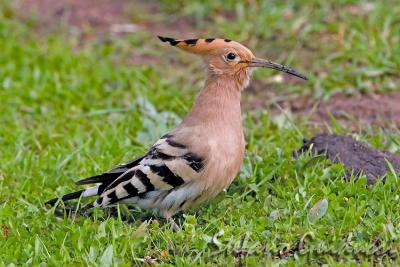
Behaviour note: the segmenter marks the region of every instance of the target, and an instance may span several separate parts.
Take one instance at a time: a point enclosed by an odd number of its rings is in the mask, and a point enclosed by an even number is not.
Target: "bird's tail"
[[[94,186],[83,190],[81,190],[63,195],[61,198],[54,198],[50,200],[45,203],[47,205],[54,206],[59,201],[57,200],[62,200],[64,202],[74,199],[76,199],[98,195],[99,195],[99,187],[101,186]]]

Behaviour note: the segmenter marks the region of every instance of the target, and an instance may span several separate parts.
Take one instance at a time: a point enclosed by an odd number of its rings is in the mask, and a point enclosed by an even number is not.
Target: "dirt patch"
[[[124,9],[129,3],[129,1],[123,0],[116,1],[104,0],[56,0],[20,0],[15,3],[16,14],[23,18],[28,18],[33,15],[37,20],[38,25],[42,28],[53,28],[55,24],[59,24],[61,22],[65,22],[70,25],[81,28],[85,27],[98,28],[107,28],[116,23],[127,23],[129,21],[124,13]]]
[[[121,33],[130,32],[144,31],[156,34],[176,34],[181,37],[182,33],[193,37],[196,32],[193,26],[194,22],[190,18],[175,16],[173,21],[163,22],[150,19],[163,17],[159,6],[156,2],[121,0],[22,0],[18,0],[14,5],[17,16],[23,19],[35,19],[40,30],[44,32],[54,29],[62,23],[80,30],[92,31],[93,36],[104,35],[105,32]]]
[[[332,118],[346,125],[352,130],[357,130],[360,125],[364,126],[368,125],[392,128],[396,128],[400,127],[400,92],[381,93],[377,94],[371,93],[349,96],[341,94],[334,95],[327,100],[316,101],[311,98],[295,95],[296,94],[283,95],[271,89],[268,84],[264,84],[262,90],[257,89],[249,94],[246,98],[249,102],[244,106],[249,109],[259,109],[267,107],[274,112],[281,112],[277,105],[283,109],[287,110],[296,117],[306,117],[313,123],[318,126],[323,126],[332,122]],[[256,88],[261,85],[256,85]]]
[[[69,36],[72,34],[79,41],[74,48],[79,49],[82,44],[89,40],[102,41],[108,41],[112,38],[123,38],[123,36],[130,34],[136,34],[142,38],[150,38],[159,35],[175,36],[191,38],[197,36],[195,28],[195,23],[190,17],[170,16],[168,21],[163,20],[167,17],[163,13],[158,2],[141,0],[136,1],[126,0],[17,0],[14,4],[14,8],[16,16],[23,21],[34,22],[34,29],[41,35],[46,35],[52,32],[60,32]],[[131,65],[142,65],[158,63],[161,59],[153,54],[151,49],[133,49],[132,55],[126,57],[124,63]]]
[[[305,140],[303,146],[297,151],[293,153],[295,157],[311,149],[312,152],[321,155],[325,155],[334,162],[339,162],[343,164],[348,171],[347,176],[351,176],[352,173],[358,175],[362,173],[367,176],[367,184],[374,184],[378,178],[383,176],[389,171],[388,160],[396,171],[400,172],[400,155],[394,155],[387,151],[376,150],[355,140],[350,135],[319,134],[309,140]]]
[[[291,106],[292,111],[298,114],[302,114],[306,113],[311,114],[311,121],[319,123],[330,121],[330,116],[332,116],[339,121],[348,122],[355,121],[367,125],[394,127],[400,127],[400,92],[392,92],[394,93],[378,94],[366,94],[355,96],[336,95],[332,97],[327,101],[318,103],[313,107],[309,102],[307,106],[300,106],[305,103],[299,103],[298,107],[293,103]]]

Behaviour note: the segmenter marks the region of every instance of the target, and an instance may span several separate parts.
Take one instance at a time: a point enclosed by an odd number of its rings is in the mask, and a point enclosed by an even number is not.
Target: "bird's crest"
[[[174,39],[174,38],[158,36],[159,39],[163,42],[169,43],[171,45],[193,53],[201,53],[209,51],[218,48],[232,47],[237,46],[242,46],[236,42],[229,39],[215,38],[209,38],[187,39]]]

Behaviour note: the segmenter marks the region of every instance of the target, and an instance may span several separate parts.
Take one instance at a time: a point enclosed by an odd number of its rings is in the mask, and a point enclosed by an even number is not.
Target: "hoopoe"
[[[256,67],[272,68],[298,77],[307,80],[305,76],[293,69],[273,62],[255,57],[249,49],[237,42],[226,39],[196,39],[178,40],[171,38],[158,36],[160,40],[173,46],[201,56],[207,65],[207,75],[204,87],[199,94],[193,106],[187,115],[177,127],[160,138],[150,149],[148,153],[99,175],[87,178],[76,182],[77,185],[96,184],[86,189],[64,195],[61,200],[65,201],[83,197],[98,196],[97,200],[85,208],[109,206],[118,203],[135,204],[142,208],[152,209],[171,221],[173,228],[178,228],[171,217],[178,212],[214,197],[221,191],[229,186],[239,171],[244,155],[245,143],[242,125],[240,100],[242,91],[249,83],[252,69]],[[57,202],[58,198],[54,198],[46,203],[54,206]]]

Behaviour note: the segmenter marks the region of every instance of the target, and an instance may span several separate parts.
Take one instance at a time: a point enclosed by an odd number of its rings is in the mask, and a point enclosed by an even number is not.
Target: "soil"
[[[163,22],[162,23],[144,18],[144,14],[152,14],[151,16],[157,18],[161,13],[159,6],[156,2],[149,1],[113,0],[16,0],[15,9],[17,16],[23,19],[28,19],[33,18],[37,20],[38,28],[45,32],[52,29],[61,23],[65,23],[79,30],[91,30],[94,37],[101,36],[110,31],[120,33],[128,32],[145,31],[154,34],[161,34],[176,35],[182,37],[192,37],[196,36],[196,30],[193,26],[194,22],[189,17],[176,17],[173,21]]]
[[[23,18],[28,18],[33,15],[37,17],[37,22],[40,27],[50,27],[64,20],[69,25],[77,27],[109,28],[113,24],[124,23],[128,22],[127,16],[124,13],[124,7],[130,2],[125,0],[114,1],[106,0],[56,0],[20,0],[16,2],[15,8],[17,15]]]
[[[40,34],[45,35],[51,32],[58,31],[68,34],[78,34],[79,42],[76,48],[79,49],[79,45],[88,40],[108,40],[108,36],[121,37],[126,34],[143,33],[147,33],[154,36],[158,35],[177,36],[184,38],[192,38],[198,35],[196,29],[195,24],[190,17],[173,16],[173,19],[166,21],[159,21],[163,17],[162,11],[156,1],[133,0],[16,0],[14,7],[15,13],[18,18],[22,20],[35,23],[35,30]],[[159,58],[144,51],[140,51],[136,49],[132,51],[132,55],[126,59],[126,63],[130,65],[144,65],[159,63]],[[147,13],[152,15],[145,18]]]
[[[349,127],[349,130],[357,131],[359,126],[374,126],[385,127],[395,129],[400,127],[400,92],[376,93],[371,93],[352,95],[337,94],[332,96],[326,100],[316,101],[309,97],[300,96],[293,94],[284,95],[276,90],[274,84],[270,83],[265,84],[259,81],[253,81],[248,89],[246,89],[244,96],[245,102],[243,107],[247,110],[251,110],[267,108],[274,113],[280,113],[282,109],[288,111],[296,117],[304,117],[308,118],[310,122],[320,127],[325,126],[326,123],[331,124],[331,117]],[[286,80],[285,78],[284,83],[292,83],[297,81]]]
[[[290,107],[291,111],[296,114],[303,115],[309,114],[311,121],[321,124],[330,121],[330,116],[333,116],[334,118],[347,124],[352,124],[352,122],[360,123],[364,125],[387,126],[385,127],[396,128],[400,127],[400,92],[391,92],[393,93],[379,94],[363,94],[355,96],[335,95],[326,101],[318,103],[314,106],[306,101],[297,103],[291,102]]]
[[[348,171],[347,174],[348,178],[352,173],[358,175],[362,173],[367,176],[367,184],[370,185],[375,183],[377,179],[383,176],[389,171],[389,167],[386,161],[389,161],[397,172],[400,172],[400,155],[395,155],[386,151],[376,150],[363,143],[357,141],[348,135],[322,134],[318,134],[309,140],[305,140],[303,145],[299,150],[294,152],[295,157],[311,149],[312,152],[321,155],[325,155],[334,162],[339,162],[343,164]]]

